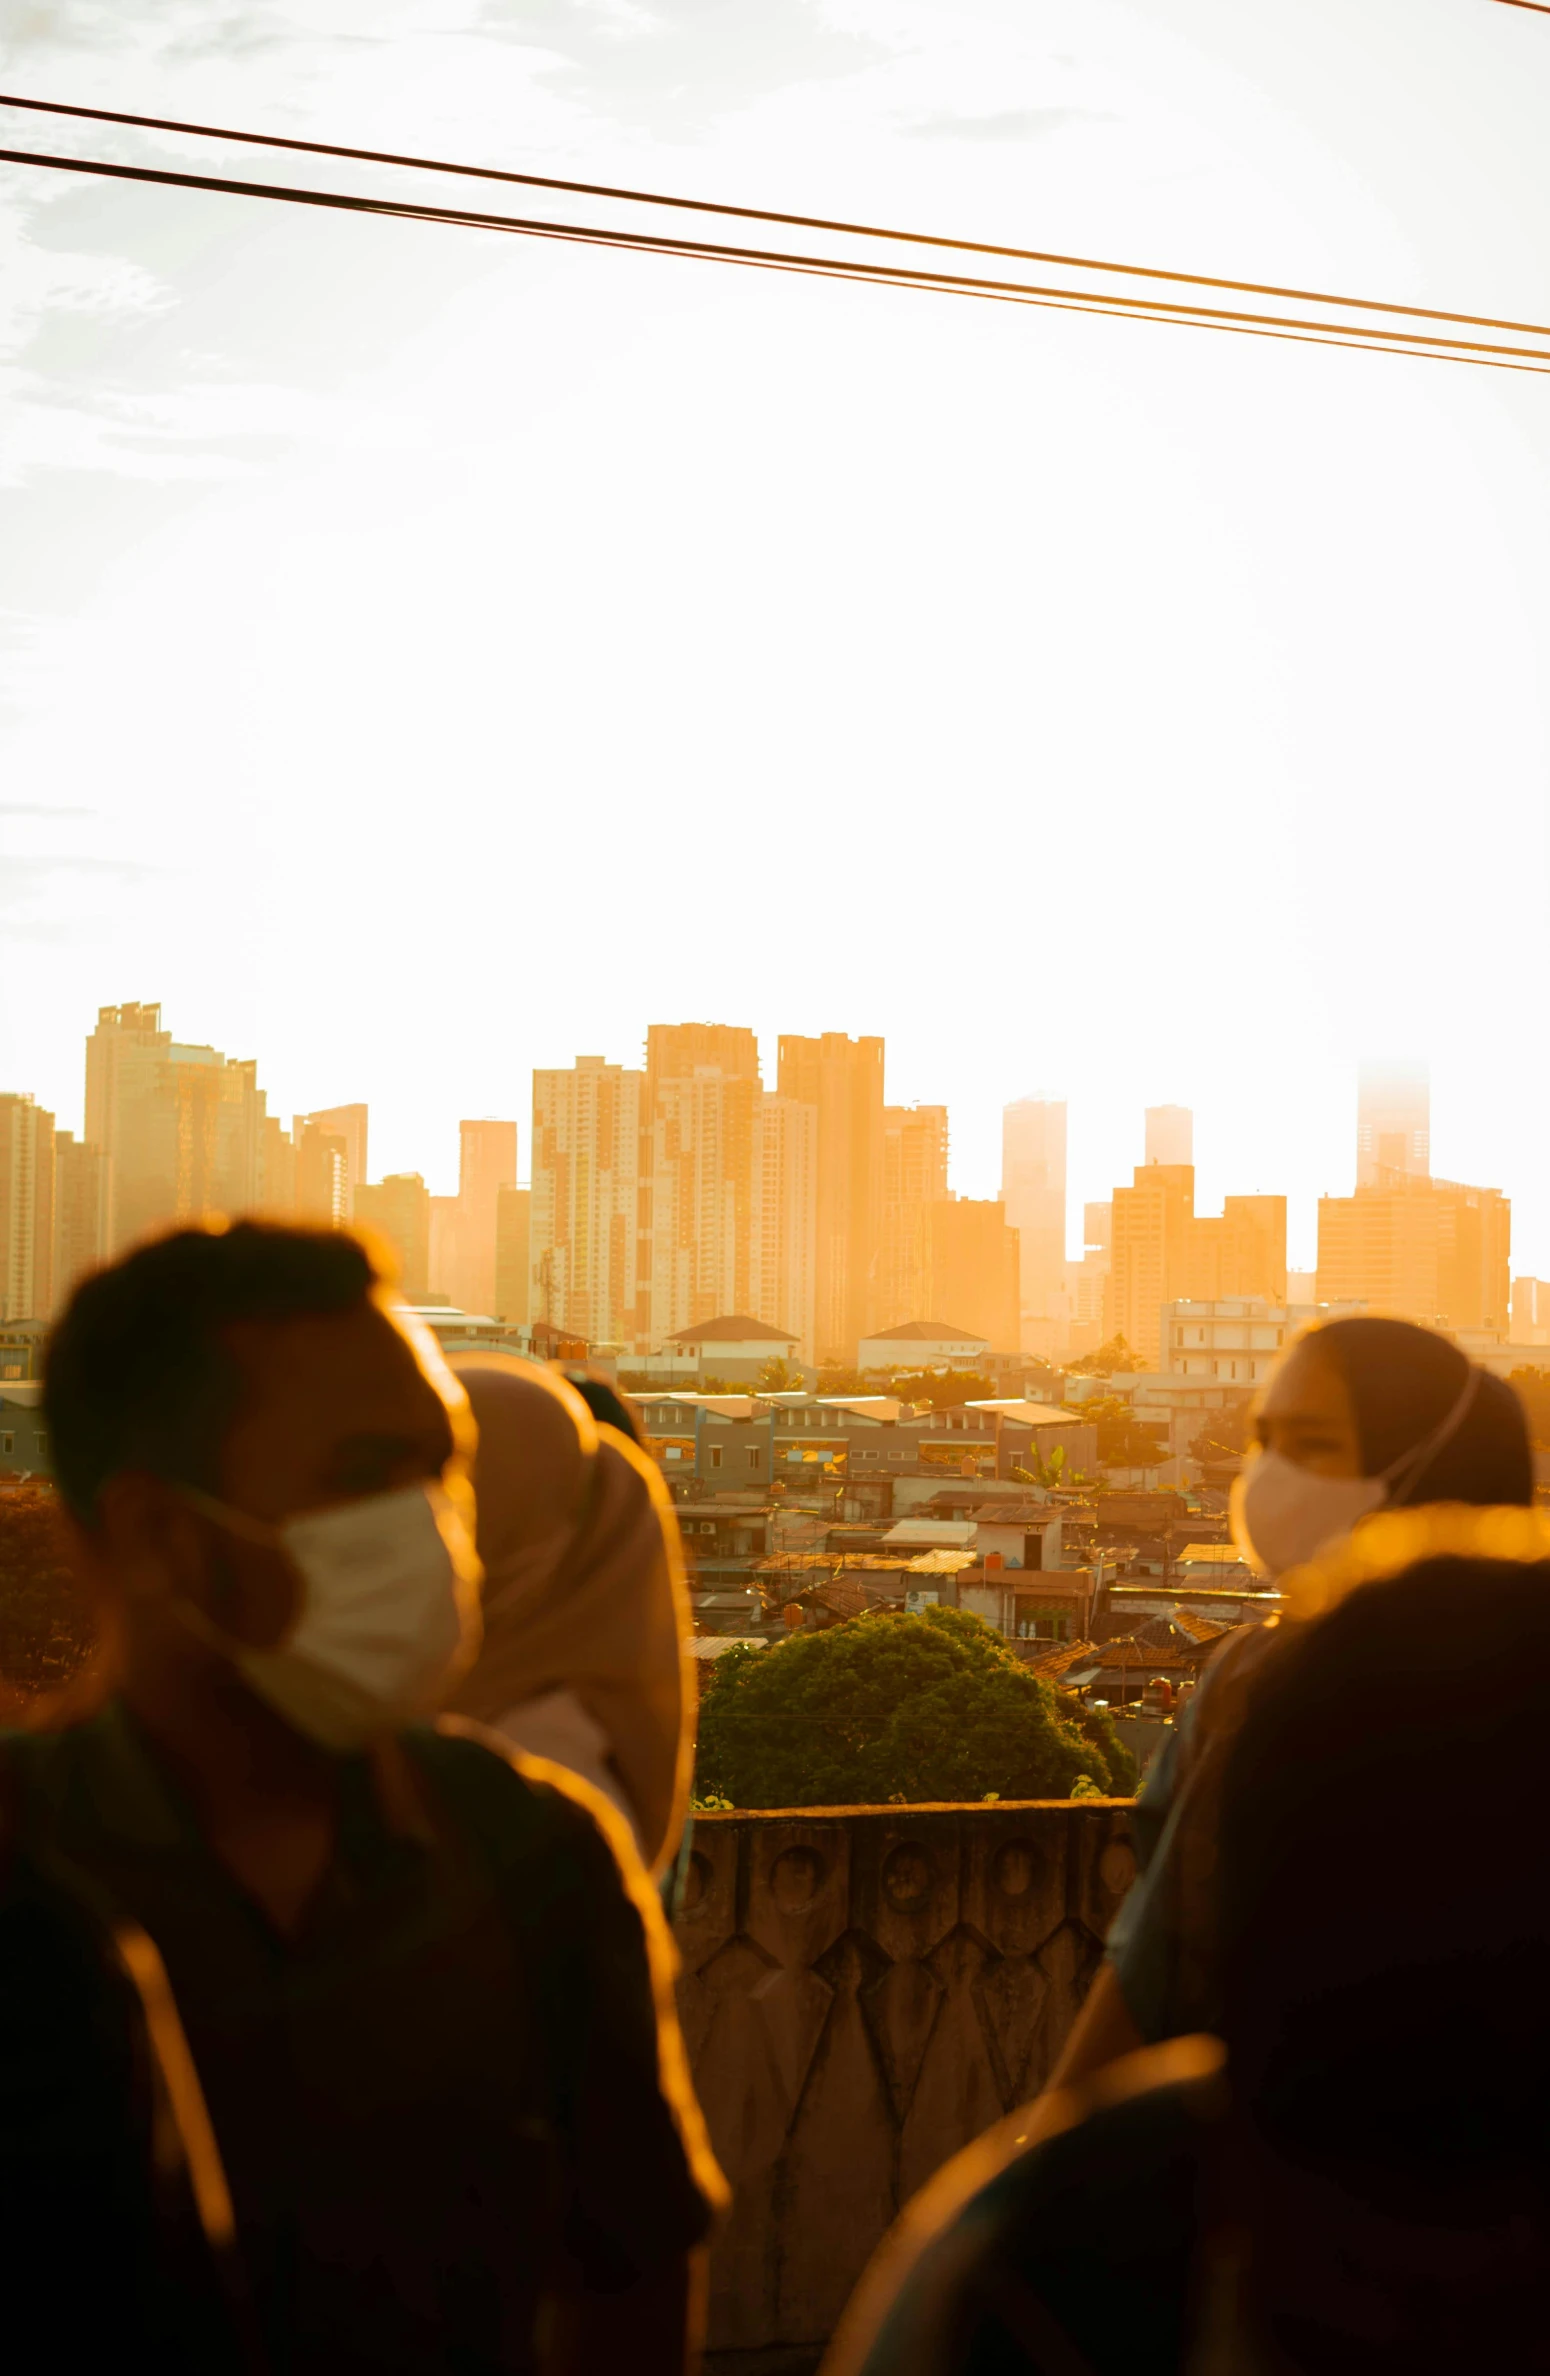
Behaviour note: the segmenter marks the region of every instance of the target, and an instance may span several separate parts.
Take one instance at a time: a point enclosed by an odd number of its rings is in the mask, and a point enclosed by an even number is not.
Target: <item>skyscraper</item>
[[[1006,1219],[1019,1235],[1021,1311],[1031,1316],[1053,1317],[1052,1301],[1064,1292],[1066,1275],[1067,1113],[1065,1101],[1026,1097],[1006,1106],[1003,1113],[1002,1195]]]
[[[702,1070],[721,1074],[728,1078],[758,1081],[761,1077],[757,1037],[750,1027],[700,1023],[650,1025],[647,1032],[646,1071],[648,1092],[653,1094],[659,1080],[690,1077]]]
[[[1396,1185],[1405,1178],[1427,1178],[1430,1173],[1430,1106],[1429,1071],[1422,1062],[1365,1061],[1358,1071],[1357,1188]]]
[[[1194,1165],[1192,1110],[1177,1105],[1162,1105],[1145,1110],[1145,1162],[1171,1166]]]
[[[649,1217],[640,1176],[645,1073],[609,1064],[600,1056],[581,1056],[572,1067],[534,1071],[531,1152],[531,1315],[595,1343],[634,1344],[652,1325],[641,1304],[643,1238],[649,1239]]]
[[[1115,1188],[1112,1203],[1112,1244],[1107,1306],[1108,1325],[1150,1369],[1156,1369],[1160,1359],[1163,1304],[1188,1295],[1194,1190],[1193,1166],[1150,1162],[1135,1168],[1132,1186]]]
[[[993,1352],[1018,1352],[1020,1331],[1019,1287],[1020,1265],[1017,1233],[1009,1226],[1003,1202],[947,1196],[932,1204],[930,1218],[930,1314],[922,1315],[987,1338]]]
[[[47,1318],[53,1306],[53,1239],[55,1164],[53,1116],[37,1105],[31,1094],[0,1094],[0,1321]]]
[[[78,1281],[105,1260],[107,1254],[108,1192],[107,1159],[100,1148],[77,1140],[68,1132],[55,1132],[53,1309],[61,1309]]]
[[[945,1106],[883,1107],[882,1247],[873,1302],[875,1324],[882,1328],[933,1316],[931,1289],[931,1210],[948,1196],[949,1135],[948,1112]]]
[[[379,1184],[361,1186],[356,1195],[356,1220],[386,1240],[397,1258],[400,1290],[408,1304],[424,1303],[433,1283],[429,1278],[431,1201],[423,1176],[414,1174],[389,1175]]]
[[[252,1061],[228,1059],[211,1046],[177,1043],[161,1027],[158,1005],[128,1005],[102,1009],[87,1044],[86,1139],[107,1154],[110,1170],[109,1248],[114,1252],[156,1228],[253,1210],[260,1202],[265,1106]]]
[[[650,1224],[650,1302],[652,1338],[657,1345],[687,1327],[719,1317],[752,1312],[757,1298],[753,1275],[754,1227],[758,1180],[756,1121],[763,1093],[757,1077],[731,1075],[705,1064],[688,1073],[656,1076],[647,1139]]]
[[[486,1119],[461,1121],[457,1266],[451,1290],[455,1301],[471,1313],[492,1313],[495,1295],[497,1199],[501,1190],[516,1186],[519,1130],[516,1122]]]
[[[884,1041],[880,1038],[851,1039],[841,1032],[812,1037],[782,1036],[779,1042],[779,1094],[816,1108],[816,1360],[854,1364],[860,1339],[871,1323],[882,1231]]]
[[[368,1106],[364,1103],[354,1103],[331,1109],[324,1109],[293,1118],[293,1138],[299,1147],[305,1128],[314,1128],[326,1137],[338,1140],[342,1147],[345,1169],[341,1220],[353,1218],[355,1190],[368,1181]]]
[[[1497,1190],[1393,1173],[1389,1185],[1359,1187],[1353,1197],[1320,1199],[1318,1234],[1318,1297],[1320,1302],[1364,1301],[1374,1312],[1508,1337],[1510,1312],[1511,1202]]]
[[[530,1188],[513,1186],[501,1188],[497,1193],[494,1315],[511,1327],[527,1325],[531,1317]]]

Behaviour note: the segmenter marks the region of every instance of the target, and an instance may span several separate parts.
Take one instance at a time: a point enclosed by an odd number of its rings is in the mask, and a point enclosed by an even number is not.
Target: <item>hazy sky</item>
[[[1351,1184],[1355,1061],[1365,1052],[1431,1059],[1436,1168],[1513,1194],[1517,1267],[1550,1273],[1550,1136],[1544,1082],[1550,391],[1506,374],[929,298],[0,169],[0,1072],[80,1125],[83,1038],[100,1003],[159,998],[174,1033],[258,1058],[274,1111],[369,1099],[375,1169],[412,1167],[451,1187],[460,1114],[517,1113],[527,1145],[529,1069],[593,1050],[636,1062],[648,1021],[707,1018],[779,1030],[885,1032],[891,1097],[949,1102],[959,1189],[994,1190],[1002,1102],[1032,1089],[1070,1097],[1074,1215],[1138,1160],[1145,1102],[1193,1104],[1203,1191],[1288,1189],[1295,1256],[1312,1261],[1314,1197]],[[0,84],[26,92],[1550,321],[1550,18],[1466,0],[301,0],[13,0],[0,23]],[[5,142],[379,190],[389,177],[0,114]]]

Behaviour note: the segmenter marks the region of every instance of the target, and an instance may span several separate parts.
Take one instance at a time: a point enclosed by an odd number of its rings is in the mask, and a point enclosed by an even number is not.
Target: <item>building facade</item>
[[[1018,1232],[1020,1310],[1032,1319],[1066,1318],[1067,1230],[1067,1109],[1064,1101],[1028,1097],[1008,1105],[1003,1112],[1002,1195],[1007,1223]]]
[[[882,1038],[851,1039],[841,1032],[814,1036],[782,1036],[779,1042],[779,1094],[816,1109],[815,1330],[817,1360],[853,1364],[859,1341],[874,1317],[875,1269],[882,1233],[883,1173],[884,1044]]]
[[[642,1176],[645,1074],[607,1063],[601,1056],[582,1056],[570,1068],[534,1071],[531,1153],[531,1319],[547,1321],[593,1344],[631,1344],[650,1334],[650,1191]]]
[[[1356,1184],[1359,1189],[1396,1184],[1410,1178],[1425,1179],[1430,1173],[1430,1095],[1428,1070],[1423,1064],[1391,1062],[1366,1062],[1359,1069]]]

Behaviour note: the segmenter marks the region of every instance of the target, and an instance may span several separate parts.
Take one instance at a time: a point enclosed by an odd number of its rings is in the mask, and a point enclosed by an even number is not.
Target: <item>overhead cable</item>
[[[1521,347],[1413,328],[1388,329],[1366,322],[1351,324],[1198,305],[1184,301],[941,272],[917,266],[683,239],[659,233],[519,217],[291,185],[253,182],[74,156],[0,149],[0,163],[382,217],[835,279],[1205,329],[1222,330],[1541,374],[1550,369],[1550,345]],[[1550,340],[1550,331],[1523,324],[1525,333]]]
[[[0,106],[385,166],[548,190],[636,205],[679,210],[862,238],[1255,296],[1550,338],[1550,326],[1276,284],[1270,284],[858,222],[536,174],[412,154],[371,149],[0,93]]]

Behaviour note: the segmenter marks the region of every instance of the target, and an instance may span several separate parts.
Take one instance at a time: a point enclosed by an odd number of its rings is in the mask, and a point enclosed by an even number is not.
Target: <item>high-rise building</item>
[[[348,1139],[319,1118],[296,1117],[292,1169],[292,1207],[298,1220],[311,1226],[342,1228],[357,1210],[356,1199],[367,1183],[358,1180],[352,1190]]]
[[[519,1129],[515,1121],[482,1119],[461,1121],[458,1205],[458,1249],[454,1282],[450,1288],[455,1301],[468,1311],[485,1315],[493,1311],[495,1294],[497,1202],[500,1190],[516,1186]]]
[[[672,1078],[687,1078],[702,1070],[717,1073],[731,1079],[760,1080],[758,1040],[751,1028],[721,1024],[687,1023],[648,1026],[646,1056],[647,1095],[652,1095],[660,1081]]]
[[[1145,1160],[1148,1165],[1194,1166],[1192,1110],[1176,1105],[1163,1105],[1145,1109]]]
[[[988,1339],[992,1352],[1015,1353],[1020,1350],[1020,1252],[1016,1230],[1009,1226],[1002,1200],[977,1200],[948,1196],[932,1205],[930,1217],[930,1314],[948,1325]]]
[[[510,1327],[526,1326],[531,1318],[531,1276],[530,1233],[531,1189],[512,1185],[498,1190],[496,1204],[496,1238],[494,1314]]]
[[[754,1194],[750,1316],[795,1336],[799,1361],[814,1362],[816,1295],[817,1117],[815,1108],[775,1093],[761,1092],[754,1119]]]
[[[685,1328],[719,1317],[754,1311],[753,1245],[758,1183],[756,1117],[764,1093],[757,1079],[702,1067],[689,1074],[657,1077],[648,1135],[651,1230],[650,1297],[653,1335],[658,1345]]]
[[[1426,1178],[1430,1172],[1430,1096],[1428,1068],[1419,1062],[1364,1062],[1358,1072],[1357,1188],[1391,1186],[1406,1178]]]
[[[212,1047],[174,1042],[160,1024],[160,1008],[152,1004],[103,1008],[87,1045],[86,1138],[109,1157],[111,1250],[116,1251],[157,1228],[253,1210],[260,1201],[265,1099],[257,1087],[255,1063],[229,1059]]]
[[[341,1143],[345,1165],[343,1220],[353,1218],[355,1189],[368,1181],[368,1107],[364,1102],[332,1108],[293,1118],[293,1138],[299,1146],[305,1128],[314,1127],[322,1134]]]
[[[641,1174],[645,1073],[608,1064],[601,1056],[582,1056],[570,1068],[534,1071],[533,1088],[530,1314],[596,1344],[636,1344],[649,1335],[652,1324],[649,1308],[650,1242],[649,1196]]]
[[[53,1307],[53,1246],[55,1174],[54,1119],[28,1094],[0,1094],[0,1322],[47,1318]]]
[[[1386,1165],[1392,1185],[1358,1188],[1353,1197],[1320,1199],[1317,1278],[1319,1303],[1362,1302],[1375,1312],[1458,1329],[1509,1336],[1511,1203],[1497,1190],[1410,1176]]]
[[[1257,1299],[1279,1305],[1286,1301],[1286,1199],[1279,1196],[1228,1196],[1221,1215],[1207,1216],[1194,1212],[1194,1166],[1150,1163],[1135,1170],[1132,1187],[1115,1189],[1112,1207],[1112,1244],[1106,1306],[1107,1334],[1121,1334],[1146,1367],[1155,1369],[1162,1357],[1163,1306],[1185,1300]]]
[[[408,1304],[424,1303],[430,1291],[430,1196],[421,1174],[388,1175],[380,1184],[362,1185],[356,1192],[356,1221],[386,1241],[397,1257],[400,1290]]]
[[[852,1040],[842,1033],[827,1033],[814,1037],[782,1036],[779,1042],[779,1094],[816,1108],[816,1360],[854,1364],[860,1340],[872,1322],[882,1235],[884,1042],[880,1037]]]
[[[1286,1236],[1287,1208],[1285,1196],[1226,1196],[1221,1217],[1195,1216],[1189,1258],[1189,1297],[1201,1301],[1248,1299],[1279,1306],[1287,1300]]]
[[[486,1313],[489,1307],[485,1304],[471,1304],[461,1291],[459,1283],[462,1272],[461,1249],[461,1205],[458,1196],[431,1195],[429,1199],[427,1276],[431,1298],[443,1298],[467,1312]]]
[[[1110,1332],[1122,1335],[1145,1368],[1156,1370],[1160,1360],[1163,1305],[1188,1296],[1194,1215],[1194,1166],[1151,1163],[1135,1168],[1132,1186],[1115,1188],[1112,1203],[1112,1240],[1107,1315]]]
[[[108,1160],[100,1148],[76,1140],[70,1132],[54,1134],[53,1305],[60,1310],[79,1281],[106,1260],[108,1250]]]
[[[1057,1301],[1066,1293],[1067,1109],[1064,1101],[1027,1097],[1008,1105],[1003,1110],[1002,1194],[1006,1220],[1019,1234],[1021,1310],[1031,1318],[1055,1318]]]
[[[882,1243],[873,1303],[879,1329],[928,1317],[935,1310],[931,1297],[931,1235],[933,1207],[948,1197],[949,1134],[946,1106],[885,1107],[883,1111]]]
[[[259,1210],[270,1218],[290,1220],[296,1216],[296,1146],[279,1119],[266,1113],[261,1123],[256,1201]]]

